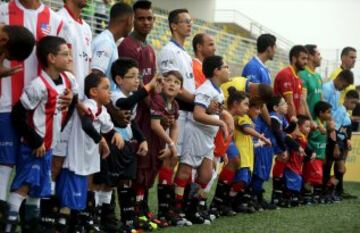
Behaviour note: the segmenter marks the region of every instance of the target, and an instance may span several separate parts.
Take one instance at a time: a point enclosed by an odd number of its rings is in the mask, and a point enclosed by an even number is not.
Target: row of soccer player
[[[193,45],[196,59],[192,60],[182,46],[191,33],[192,20],[187,10],[179,9],[169,13],[169,22],[172,38],[157,57],[146,39],[155,21],[149,1],[138,1],[131,7],[122,3],[115,4],[110,11],[109,27],[92,41],[90,28],[80,17],[81,10],[85,5],[84,1],[68,0],[57,15],[39,1],[19,1],[9,2],[1,6],[1,22],[11,25],[22,24],[32,32],[39,43],[35,52],[22,63],[23,71],[2,80],[2,95],[0,99],[2,129],[0,170],[4,178],[1,183],[1,210],[7,218],[6,232],[14,230],[17,223],[19,208],[27,196],[23,232],[41,227],[66,232],[71,225],[70,231],[100,231],[96,218],[101,210],[102,230],[112,232],[120,229],[111,203],[113,188],[117,187],[124,232],[136,228],[154,229],[159,225],[188,225],[192,223],[207,223],[214,217],[206,209],[206,195],[215,177],[215,155],[222,156],[236,173],[235,179],[231,180],[230,193],[248,193],[252,186],[251,196],[261,198],[263,182],[269,178],[273,154],[279,154],[278,165],[288,157],[286,146],[276,152],[268,145],[281,143],[284,138],[281,132],[277,140],[268,141],[276,131],[270,112],[264,103],[272,98],[271,81],[265,62],[274,56],[277,38],[268,34],[258,37],[258,53],[244,69],[243,75],[248,78],[235,78],[228,82],[229,69],[222,57],[214,56],[215,46],[213,38],[205,33],[194,36]],[[313,130],[322,129],[322,135],[326,134],[313,113],[315,103],[322,98],[331,104],[334,118],[343,120],[343,106],[338,104],[340,91],[354,81],[349,67],[341,67],[345,70],[335,75],[336,79],[323,87],[324,91],[321,98],[321,83],[313,77],[319,55],[316,46],[294,46],[290,52],[290,66],[281,71],[275,79],[274,91],[282,95],[289,106],[288,119],[297,120],[295,116],[301,113],[308,114]],[[159,216],[155,219],[150,213],[147,202],[148,192],[158,175]],[[265,150],[268,156],[257,156],[252,153],[251,138],[248,134],[256,137],[268,144],[256,143],[258,149]],[[341,191],[345,156],[340,156],[335,174]],[[6,190],[13,164],[17,168],[10,195],[6,204]],[[308,80],[301,82],[297,75],[306,65],[309,56]],[[191,193],[189,212],[183,209],[184,191],[190,189]],[[347,47],[343,57],[354,57],[355,50]],[[223,169],[221,177],[232,178],[230,169]],[[43,69],[38,77],[37,65],[38,61]],[[162,77],[155,75],[157,64]],[[125,37],[117,48],[116,40]],[[179,160],[179,165],[174,179],[174,169]],[[218,134],[214,149],[214,137],[220,127]],[[229,147],[225,146],[232,140],[236,143]],[[252,117],[255,122],[255,129],[251,128]],[[235,89],[248,92],[248,97]],[[334,148],[339,151],[340,139]],[[241,200],[250,195],[239,195]],[[256,117],[260,108],[262,117]],[[245,107],[250,98],[249,110]],[[39,217],[40,199],[42,212]],[[38,23],[29,25],[37,18]],[[64,40],[50,35],[62,36]],[[248,143],[236,145],[238,141]],[[315,168],[321,167],[317,161]],[[284,184],[280,178],[278,185]],[[61,206],[60,211],[53,206]],[[134,25],[134,30],[128,35]]]

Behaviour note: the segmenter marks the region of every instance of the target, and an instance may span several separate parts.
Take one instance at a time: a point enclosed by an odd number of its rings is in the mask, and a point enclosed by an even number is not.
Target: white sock
[[[55,190],[56,192],[55,188],[56,190],[56,183],[53,181],[51,181],[51,195],[55,195]]]
[[[12,170],[12,168],[8,166],[0,165],[0,178],[1,176],[0,183],[0,200],[5,201],[7,200],[7,195],[8,185]]]
[[[212,177],[208,184],[207,185],[207,186],[204,191],[207,193],[209,193],[213,184],[215,181],[217,177],[217,173],[215,169],[213,169],[212,172]]]
[[[26,197],[14,192],[12,192],[9,197],[8,202],[10,208],[8,212],[19,213],[20,207],[22,203]],[[11,215],[8,216],[11,217]]]
[[[110,204],[111,202],[112,195],[112,191],[103,191],[99,192],[99,202],[102,204],[100,205],[105,204]]]
[[[101,203],[100,202],[100,192],[102,191],[94,191],[95,195],[94,194],[95,204],[96,208],[97,206],[101,206],[103,204]]]

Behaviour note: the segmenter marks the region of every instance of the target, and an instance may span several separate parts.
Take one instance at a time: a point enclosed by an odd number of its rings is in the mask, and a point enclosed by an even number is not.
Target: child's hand
[[[319,127],[315,121],[311,121],[311,129],[317,129]]]
[[[175,157],[177,156],[177,152],[176,145],[173,141],[172,143],[168,144],[168,146],[171,152],[171,156],[174,157]]]
[[[289,152],[285,151],[283,152],[278,155],[278,159],[283,162],[287,162],[289,157],[288,154],[288,153]]]
[[[296,116],[292,116],[290,119],[290,121],[295,122],[296,122],[297,124],[298,120]]]
[[[310,158],[310,160],[314,160],[316,158],[316,154],[317,153],[313,152]]]
[[[206,108],[206,113],[210,114],[210,115],[218,113],[220,108],[220,104],[216,101],[212,100],[209,105],[207,109]]]
[[[67,88],[65,89],[63,94],[59,96],[59,102],[61,111],[67,111],[67,110],[71,103],[73,98],[73,92],[69,89]]]
[[[159,74],[156,74],[146,86],[148,85],[150,90],[153,90],[160,86],[161,86],[163,77]]]
[[[271,140],[270,140],[263,135],[265,134],[261,134],[261,137],[259,139],[264,142],[267,146],[271,146],[272,145]]]
[[[225,122],[221,121],[220,128],[222,130],[224,138],[227,139],[229,135],[228,127],[227,126]]]
[[[229,162],[229,160],[227,155],[226,152],[223,158],[224,166],[226,166]]]
[[[102,137],[101,141],[99,143],[99,148],[100,154],[102,158],[102,159],[106,159],[109,155],[110,154],[110,150],[108,145],[104,137]]]
[[[350,151],[352,147],[351,140],[347,140],[347,146],[349,151]]]
[[[33,150],[32,153],[38,158],[40,158],[44,156],[46,150],[45,147],[44,143],[41,143],[43,144],[39,147]]]
[[[124,142],[124,141],[119,133],[115,133],[112,138],[111,143],[115,145],[116,145],[116,146],[119,150],[123,149],[125,143]]]
[[[306,154],[303,148],[301,147],[299,147],[298,151],[300,154],[300,156],[305,156]]]
[[[142,156],[146,156],[148,152],[148,146],[147,141],[143,141],[139,146],[139,148],[137,152],[138,155]]]
[[[160,150],[160,155],[159,153],[158,159],[163,160],[172,156],[172,153],[169,148],[165,148],[165,149]]]

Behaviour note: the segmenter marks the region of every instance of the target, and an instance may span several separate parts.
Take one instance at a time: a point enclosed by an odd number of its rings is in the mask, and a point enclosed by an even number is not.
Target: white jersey
[[[85,176],[96,173],[100,171],[100,160],[99,145],[94,142],[92,138],[85,133],[77,134],[73,132],[79,132],[79,130],[74,130],[70,135],[70,139],[68,143],[68,151],[63,167],[67,168],[75,173],[75,174]],[[88,109],[91,113],[93,120],[93,125],[96,130],[100,133],[109,133],[114,127],[109,114],[104,106],[98,109],[97,103],[92,99],[88,99],[84,101],[84,104]],[[78,114],[75,114],[75,123],[77,120],[79,124],[74,124],[73,130],[75,128],[81,128],[81,123]],[[85,146],[78,146],[83,145]]]
[[[56,13],[65,21],[69,29],[69,34],[67,38],[67,42],[72,51],[73,59],[73,71],[79,86],[79,99],[83,101],[85,97],[84,90],[84,80],[86,76],[90,73],[90,68],[92,53],[91,49],[92,33],[90,27],[84,20],[75,18],[66,6],[60,10]]]
[[[203,124],[193,119],[192,118],[186,126],[185,131],[190,133],[185,134],[183,149],[183,153],[188,155],[195,156],[204,156],[209,155],[214,148],[214,139],[220,127],[216,126]],[[221,89],[211,82],[211,80],[207,80],[195,91],[195,105],[199,105],[207,109],[212,101],[215,101],[220,104],[224,105],[224,95]],[[210,116],[216,119],[219,119],[219,115],[215,114]]]
[[[162,48],[158,56],[158,65],[161,73],[165,73],[172,70],[177,70],[182,74],[183,78],[183,85],[184,89],[185,89],[191,93],[195,93],[195,82],[193,72],[192,64],[192,60],[189,54],[185,51],[183,47],[173,40],[172,39],[169,43]]]
[[[111,85],[111,89],[113,90],[117,87],[116,86],[113,81],[111,75],[111,67],[114,61],[115,62],[118,58],[118,54],[117,47],[113,34],[107,29],[102,32],[96,37],[95,38],[92,43],[92,53],[93,55],[91,63],[91,69],[96,69],[102,71],[110,80]]]
[[[66,112],[60,111],[59,98],[64,92],[66,88],[72,89],[75,94],[77,91],[77,84],[72,74],[66,72],[61,74],[62,84],[56,85],[46,72],[42,71],[39,77],[35,78],[29,85],[25,87],[23,93],[20,98],[20,100],[24,108],[31,111],[27,119],[36,132],[40,136],[43,138],[46,149],[52,149],[56,144],[60,134],[61,125],[65,118]]]
[[[192,60],[190,56],[181,45],[178,44],[175,40],[171,39],[169,43],[164,46],[161,50],[157,58],[159,69],[162,74],[172,70],[175,70],[180,72],[183,78],[183,88],[191,93],[195,93],[195,82],[193,72],[192,64]],[[192,113],[180,110],[179,113],[179,117],[177,121],[179,130],[178,134],[177,147],[178,155],[183,155],[182,151],[183,141],[185,137],[185,128],[187,124],[188,120],[192,118]]]
[[[34,35],[37,42],[43,37],[49,35],[60,36],[66,38],[67,30],[68,30],[62,19],[46,5],[42,4],[35,10],[24,8],[18,0],[14,0],[8,3],[0,5],[0,23],[8,25],[18,25],[23,26],[30,30]],[[9,67],[19,65],[23,65],[23,71],[17,73],[10,77],[4,78],[0,80],[1,84],[0,108],[0,112],[10,112],[14,104],[18,101],[24,87],[32,80],[39,75],[40,70],[35,52],[35,47],[32,53],[24,62],[10,61],[4,61],[4,66]]]
[[[126,141],[130,141],[133,137],[133,131],[132,133],[131,123],[130,123],[125,127],[127,128],[116,128],[117,132],[119,132],[124,140]],[[116,105],[117,100],[123,98],[129,98],[118,88],[117,88],[112,92],[111,97],[111,101],[113,106],[117,109],[118,109]],[[135,119],[136,114],[137,104],[136,104],[134,108],[131,111],[131,115],[130,119],[131,121]],[[130,96],[132,94],[131,92]]]

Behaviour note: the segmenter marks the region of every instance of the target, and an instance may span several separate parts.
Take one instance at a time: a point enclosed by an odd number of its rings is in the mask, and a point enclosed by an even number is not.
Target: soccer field
[[[206,233],[215,232],[233,233],[237,232],[252,233],[315,233],[360,233],[360,199],[354,200],[345,200],[336,204],[327,204],[311,206],[303,206],[295,208],[259,212],[254,214],[239,214],[233,217],[224,217],[217,219],[210,225],[196,225],[189,227],[171,227],[159,230],[158,232],[170,233],[171,232],[186,232],[197,233],[202,232]],[[345,183],[345,189],[350,193],[360,197],[360,183]],[[152,210],[156,211],[156,190],[152,189],[150,203]],[[269,194],[271,190],[270,182],[267,182],[266,191],[267,189],[267,199],[269,199]]]

